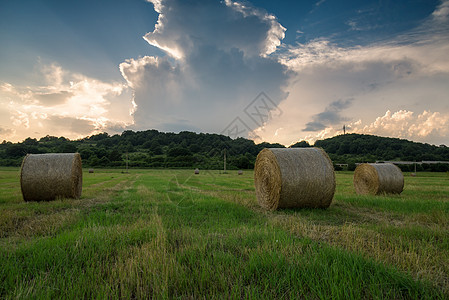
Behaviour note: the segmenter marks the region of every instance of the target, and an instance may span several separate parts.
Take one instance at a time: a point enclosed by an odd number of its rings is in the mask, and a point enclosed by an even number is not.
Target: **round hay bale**
[[[399,194],[403,191],[404,183],[404,177],[400,168],[393,164],[389,163],[372,163],[374,164],[365,163],[359,165],[355,170],[353,183],[357,194],[362,195],[366,195],[368,194],[375,195],[391,193]]]
[[[199,174],[199,170],[197,167],[194,171],[194,174]]]
[[[53,200],[58,197],[73,198],[80,198],[82,190],[82,165],[79,153],[53,153],[49,154],[27,154],[22,163],[20,179],[22,194],[25,201],[46,201]]]
[[[335,191],[336,184],[334,171],[332,162],[324,150],[317,148],[265,148],[257,155],[254,174],[256,195],[259,203],[262,207],[270,210],[274,210],[280,208],[327,208],[331,204]]]
[[[89,168],[88,173],[94,173],[94,169],[90,169]]]
[[[238,173],[238,175],[243,175],[243,171],[241,170],[239,170]]]

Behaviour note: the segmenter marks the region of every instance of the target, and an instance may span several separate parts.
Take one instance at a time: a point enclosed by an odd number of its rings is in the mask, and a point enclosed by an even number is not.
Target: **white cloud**
[[[41,81],[26,87],[0,82],[0,140],[5,137],[17,140],[31,135],[64,134],[72,138],[107,129],[120,131],[125,128],[144,130],[151,128],[168,131],[189,130],[220,133],[234,118],[243,116],[245,108],[262,90],[269,95],[283,114],[260,127],[249,119],[244,120],[259,140],[290,144],[302,139],[315,140],[341,132],[343,123],[360,132],[408,138],[428,142],[449,144],[447,129],[449,83],[449,25],[449,1],[442,2],[421,26],[394,39],[377,44],[347,48],[335,45],[323,38],[304,44],[282,45],[286,30],[273,15],[244,1],[218,1],[149,0],[160,15],[154,29],[143,37],[149,44],[166,52],[166,57],[146,56],[128,59],[120,64],[120,70],[125,82],[105,82],[79,74],[73,74],[56,64],[41,66]],[[354,30],[361,25],[352,19]],[[316,1],[316,6],[323,4],[324,0]]]
[[[445,22],[447,22],[449,15],[449,1],[442,1],[442,2],[432,14],[432,16],[434,19],[436,21],[440,23]]]
[[[389,136],[404,137],[414,140],[439,144],[444,143],[449,145],[446,117],[449,113],[449,104],[447,100],[449,76],[449,28],[445,22],[447,1],[441,4],[423,25],[392,40],[377,44],[347,48],[337,46],[324,39],[318,39],[308,43],[285,47],[286,51],[279,55],[280,61],[296,73],[287,88],[289,95],[278,107],[284,112],[282,118],[274,118],[268,123],[254,131],[262,140],[292,144],[302,139],[313,140],[331,136],[341,131],[342,126],[360,121],[363,127],[355,127],[362,133],[372,133]],[[345,99],[351,99],[351,103],[336,111],[331,104]],[[283,128],[281,136],[275,134],[279,128]],[[378,118],[387,111],[396,112]],[[303,130],[316,129],[312,133]],[[420,111],[419,118],[413,116]],[[383,129],[376,124],[383,124]]]
[[[209,43],[221,50],[227,51],[231,49],[236,48],[248,55],[266,55],[275,51],[276,47],[280,45],[281,41],[285,36],[285,28],[279,24],[274,16],[261,9],[256,8],[247,3],[243,3],[236,1],[227,0],[223,2],[215,1],[191,1],[187,3],[180,0],[147,0],[152,3],[159,14],[158,21],[153,32],[148,33],[143,37],[148,43],[166,52],[177,59],[181,59],[193,52],[199,51],[201,46]]]
[[[263,10],[252,6],[246,5],[237,1],[225,0],[225,4],[229,7],[234,9],[242,14],[244,18],[249,18],[254,16],[268,24],[269,26],[263,46],[261,48],[261,55],[268,55],[276,51],[276,48],[281,45],[281,41],[285,38],[285,34],[286,28],[279,23],[274,15],[270,14]]]
[[[132,107],[129,101],[131,94],[125,84],[116,82],[108,83],[81,75],[68,72],[58,65],[52,64],[50,65],[40,65],[40,71],[43,81],[39,84],[23,87],[5,83],[0,84],[0,114],[1,118],[0,127],[4,128],[1,139],[7,138],[14,141],[20,140],[30,136],[38,137],[48,135],[63,135],[70,138],[77,138],[100,131],[106,130],[107,124],[118,123],[124,125],[129,124],[133,121],[129,111]]]
[[[443,137],[448,141],[449,135],[449,114],[442,114],[438,112],[432,113],[428,111],[424,111],[421,115],[419,115],[416,122],[409,127],[408,133],[411,138],[417,136],[424,139],[428,139],[430,137],[436,141]]]
[[[282,87],[286,85],[288,77],[286,67],[270,56],[284,37],[285,28],[270,14],[249,4],[233,1],[191,1],[152,1],[159,16],[155,29],[144,36],[145,40],[167,53],[169,57],[153,57],[147,56],[136,59],[129,59],[119,65],[123,76],[134,91],[134,129],[143,129],[154,128],[171,131],[188,130],[212,132],[221,132],[261,91],[265,91],[277,103],[285,97]]]
[[[444,114],[437,112],[424,111],[419,114],[411,111],[403,110],[392,112],[388,110],[384,115],[376,118],[370,123],[365,123],[360,120],[346,124],[347,132],[350,133],[369,134],[383,136],[408,139],[421,142],[425,142],[439,145],[442,140],[449,140],[449,113]],[[312,143],[317,140],[331,137],[343,133],[342,128],[327,127],[316,134],[304,136],[304,139]]]
[[[11,137],[15,135],[15,131],[13,129],[9,129],[0,127],[0,133],[1,141],[9,141]]]

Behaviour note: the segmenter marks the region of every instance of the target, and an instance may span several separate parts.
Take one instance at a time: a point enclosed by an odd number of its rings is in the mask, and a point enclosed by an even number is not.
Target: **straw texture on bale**
[[[366,163],[364,164],[360,164],[355,170],[353,183],[357,194],[364,195],[370,194],[373,195],[385,194],[390,193],[399,194],[403,191],[404,183],[404,177],[401,170],[396,165],[389,163],[370,164]]]
[[[332,162],[324,150],[317,148],[265,148],[258,155],[256,161],[254,170],[256,195],[259,203],[264,209],[274,210],[280,208],[327,208],[331,204],[335,191],[336,184],[334,171]]]
[[[22,194],[25,201],[48,201],[56,199],[57,197],[74,198],[80,198],[82,190],[82,165],[79,153],[53,153],[49,154],[28,154],[23,160],[21,168],[21,175],[20,179]]]

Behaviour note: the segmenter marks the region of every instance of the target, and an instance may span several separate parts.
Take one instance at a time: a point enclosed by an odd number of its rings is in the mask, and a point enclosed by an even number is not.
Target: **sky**
[[[192,131],[224,134],[234,138],[242,135],[260,142],[264,141],[289,145],[304,140],[310,142],[342,134],[344,125],[347,132],[401,138],[438,145],[449,145],[449,0],[377,1],[348,1],[326,0],[305,1],[161,0],[60,1],[56,0],[0,0],[0,141],[21,141],[28,137],[38,138],[48,135],[76,139],[102,132],[116,134],[128,130],[142,130],[155,129],[168,132]]]

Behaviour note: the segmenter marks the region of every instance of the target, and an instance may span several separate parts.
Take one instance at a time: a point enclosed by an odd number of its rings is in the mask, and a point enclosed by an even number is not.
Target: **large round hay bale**
[[[199,174],[199,170],[197,167],[194,171],[194,174],[198,175]]]
[[[79,153],[53,153],[49,154],[28,154],[24,159],[21,168],[21,175],[20,179],[22,194],[25,201],[47,201],[52,200],[58,197],[73,198],[80,198],[82,190],[82,165]]]
[[[374,195],[390,193],[400,194],[403,190],[404,184],[404,177],[401,170],[396,165],[389,163],[379,163],[373,164],[365,163],[359,165],[355,170],[353,183],[357,194],[364,195],[370,194]]]
[[[324,150],[317,148],[265,148],[258,154],[255,165],[255,186],[256,194],[259,204],[266,209],[273,210],[280,208],[327,208],[331,204],[335,191],[336,184],[333,164]]]

